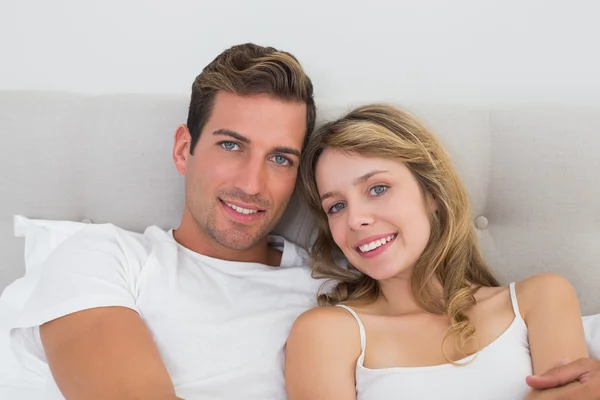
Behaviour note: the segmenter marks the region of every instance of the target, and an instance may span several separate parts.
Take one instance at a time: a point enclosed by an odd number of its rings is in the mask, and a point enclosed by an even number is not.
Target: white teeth
[[[248,214],[253,214],[258,212],[258,210],[252,210],[243,208],[230,203],[225,202],[226,206],[227,205],[238,213],[247,215]]]
[[[362,252],[365,252],[373,250],[385,244],[395,238],[396,234],[394,234],[384,238],[382,238],[366,244],[359,246],[359,250]]]

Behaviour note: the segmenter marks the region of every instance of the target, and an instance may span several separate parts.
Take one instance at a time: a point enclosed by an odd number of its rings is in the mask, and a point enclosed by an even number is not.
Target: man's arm
[[[170,400],[176,399],[174,387],[148,329],[138,314],[133,310],[123,307],[102,307],[76,312],[48,322],[40,326],[40,335],[52,374],[64,397],[68,400],[88,399],[113,400],[143,399]]]
[[[575,399],[600,400],[600,361],[587,358],[583,358],[576,361],[552,369],[541,375],[527,377],[527,383],[533,388],[541,391],[536,398],[542,400],[558,400]]]

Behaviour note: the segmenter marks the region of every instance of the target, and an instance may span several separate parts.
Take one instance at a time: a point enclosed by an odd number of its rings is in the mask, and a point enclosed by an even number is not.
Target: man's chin
[[[247,251],[252,249],[258,245],[268,235],[262,235],[259,233],[251,232],[253,233],[248,232],[242,233],[238,231],[226,231],[212,235],[216,242],[222,246],[237,251]]]

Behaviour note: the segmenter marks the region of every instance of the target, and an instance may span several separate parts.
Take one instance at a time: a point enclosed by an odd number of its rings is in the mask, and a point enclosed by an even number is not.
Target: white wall
[[[236,43],[250,41],[282,48],[298,56],[313,78],[318,98],[323,101],[397,100],[411,102],[465,103],[540,102],[582,104],[600,103],[600,2],[593,0],[360,0],[280,1],[272,0],[218,1],[194,0],[0,0],[0,89],[53,90],[91,93],[144,92],[188,94],[191,83],[202,67],[224,48]]]

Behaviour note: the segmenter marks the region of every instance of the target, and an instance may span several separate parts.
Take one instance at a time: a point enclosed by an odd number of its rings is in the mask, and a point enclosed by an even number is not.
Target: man
[[[187,124],[176,129],[173,157],[177,169],[185,178],[185,207],[179,228],[168,232],[152,227],[139,236],[110,225],[90,225],[58,248],[44,267],[44,274],[12,333],[14,346],[30,367],[47,376],[52,398],[81,399],[225,399],[284,399],[284,346],[290,328],[298,314],[315,305],[315,294],[320,283],[311,278],[304,251],[282,238],[268,235],[282,216],[295,188],[298,162],[307,136],[316,123],[312,84],[295,57],[287,53],[246,43],[226,50],[204,69],[193,84]]]
[[[215,58],[194,81],[187,124],[177,127],[172,157],[179,172],[185,176],[185,207],[179,228],[166,232],[151,226],[142,234],[133,234],[111,225],[91,225],[56,249],[44,269],[44,274],[12,333],[13,343],[22,361],[48,379],[48,398],[65,399],[285,399],[283,364],[285,340],[295,318],[313,305],[320,282],[311,279],[304,251],[282,238],[268,235],[283,213],[294,190],[299,157],[316,118],[311,82],[293,55],[273,49],[247,44],[230,48]],[[574,381],[583,386],[598,381],[591,372],[598,364],[582,367],[580,375],[592,376],[586,384],[571,376],[537,382],[541,389]]]
[[[584,399],[595,400],[600,399],[600,360],[580,359],[555,368],[539,376],[532,376],[527,378],[527,382],[534,390],[527,399],[548,400],[557,400]]]

